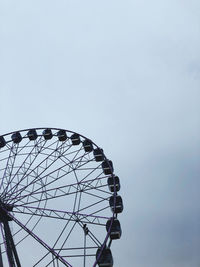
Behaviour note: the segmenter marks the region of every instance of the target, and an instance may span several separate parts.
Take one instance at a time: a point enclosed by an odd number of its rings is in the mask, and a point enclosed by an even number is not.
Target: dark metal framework
[[[0,225],[1,229],[0,258],[0,267],[43,266],[50,266],[55,267],[62,266],[75,267],[97,266],[96,252],[98,248],[110,247],[109,231],[106,231],[106,223],[109,219],[113,220],[118,216],[110,209],[109,200],[111,196],[117,197],[117,191],[110,192],[107,181],[108,177],[113,176],[113,165],[111,174],[105,174],[102,169],[102,162],[95,160],[93,150],[100,148],[85,137],[71,131],[54,128],[48,128],[45,135],[46,128],[36,128],[23,130],[6,134],[0,138]],[[86,152],[83,143],[88,143],[93,148]],[[58,131],[63,135],[58,139]],[[104,160],[110,164],[103,153]],[[30,131],[35,134],[31,138]],[[74,140],[70,137],[74,135]]]

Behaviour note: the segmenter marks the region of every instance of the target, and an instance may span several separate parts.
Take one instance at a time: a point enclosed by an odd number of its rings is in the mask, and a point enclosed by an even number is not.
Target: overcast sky
[[[0,114],[1,118],[0,134],[31,127],[58,127],[76,131],[90,138],[103,148],[107,157],[113,160],[116,173],[120,176],[122,187],[121,194],[124,200],[125,211],[119,217],[122,224],[123,234],[121,240],[114,243],[112,248],[116,267],[200,267],[200,211],[199,198],[200,115],[200,2],[196,0],[105,0],[98,1],[80,0],[0,0]]]

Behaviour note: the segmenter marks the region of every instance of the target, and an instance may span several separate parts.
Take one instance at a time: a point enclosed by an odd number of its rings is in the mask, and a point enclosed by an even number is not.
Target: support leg
[[[3,262],[2,258],[1,245],[0,247],[0,267],[3,267]]]
[[[18,266],[16,267],[21,267],[21,266],[17,252],[13,239],[8,222],[9,221],[5,221],[4,223],[3,221],[4,226],[5,238],[6,240],[7,252],[9,260],[10,266],[13,267]]]

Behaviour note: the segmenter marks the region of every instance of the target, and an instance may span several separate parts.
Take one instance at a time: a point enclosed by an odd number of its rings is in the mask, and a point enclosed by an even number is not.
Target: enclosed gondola
[[[102,248],[98,248],[97,252],[96,253],[96,257],[98,266],[101,267],[112,267],[113,265],[113,259],[111,251],[108,247],[106,248],[104,248],[102,252]]]
[[[112,219],[109,219],[106,224],[106,229],[108,233],[110,229],[110,238],[111,240],[118,239],[121,237],[122,232],[120,223],[118,219],[116,218]]]
[[[79,145],[81,141],[80,138],[79,134],[75,133],[70,137],[71,140],[73,145]]]
[[[120,180],[118,176],[110,176],[107,181],[108,185],[110,191],[113,192],[116,190],[117,191],[119,191],[121,186],[120,185]]]
[[[16,143],[16,144],[21,142],[22,138],[21,134],[19,133],[21,132],[16,132],[12,134],[11,138],[14,143]]]
[[[107,175],[112,174],[114,170],[112,161],[110,160],[105,160],[104,162],[103,160],[102,167],[103,171],[105,175]]]
[[[111,196],[109,200],[110,207],[113,212],[116,213],[121,213],[123,210],[123,202],[121,196],[117,195],[115,199],[115,196]]]
[[[61,130],[58,131],[57,134],[59,141],[66,141],[67,140],[67,136],[66,131],[61,129]]]
[[[30,141],[35,140],[36,140],[38,136],[36,130],[34,129],[30,129],[27,134]]]
[[[93,151],[93,147],[92,143],[89,139],[85,139],[83,142],[83,145],[85,152],[89,152]]]
[[[6,142],[3,136],[0,136],[0,148],[4,147],[6,144]]]
[[[95,148],[97,149],[94,149],[93,155],[94,154],[95,161],[99,162],[104,160],[104,158],[103,149],[99,148]]]
[[[45,129],[43,132],[44,139],[46,140],[50,140],[53,136],[51,129]]]

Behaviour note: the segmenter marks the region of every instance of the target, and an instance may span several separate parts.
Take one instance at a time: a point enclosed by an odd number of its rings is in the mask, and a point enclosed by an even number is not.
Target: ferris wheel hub
[[[12,221],[11,215],[10,217],[8,213],[9,211],[10,213],[13,209],[13,206],[9,204],[5,204],[0,201],[0,223],[3,222],[5,222]]]

